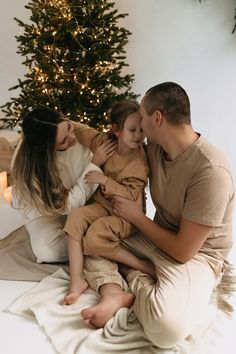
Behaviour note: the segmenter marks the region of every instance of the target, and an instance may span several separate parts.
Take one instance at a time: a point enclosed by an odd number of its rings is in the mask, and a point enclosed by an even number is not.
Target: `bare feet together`
[[[111,319],[120,308],[125,307],[131,307],[133,303],[135,298],[133,294],[122,291],[120,292],[113,292],[107,293],[102,295],[99,303],[93,307],[82,310],[81,313],[85,324],[90,328],[95,329],[104,327],[107,322]]]
[[[81,278],[77,284],[71,286],[68,294],[67,294],[62,302],[63,305],[69,305],[74,304],[81,294],[88,288],[88,284],[87,281],[82,278]]]

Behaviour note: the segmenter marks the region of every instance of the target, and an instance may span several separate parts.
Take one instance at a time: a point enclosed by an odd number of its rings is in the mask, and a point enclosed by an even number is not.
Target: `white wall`
[[[12,91],[8,91],[8,88],[14,86],[18,83],[17,78],[23,78],[25,71],[25,67],[21,64],[24,58],[17,54],[16,55],[17,47],[17,43],[15,37],[16,35],[20,35],[22,31],[16,22],[13,18],[16,17],[24,22],[28,21],[28,19],[30,12],[23,7],[29,2],[26,0],[9,0],[4,2],[4,7],[3,5],[3,0],[0,13],[0,46],[1,50],[0,61],[0,106],[8,101],[10,97],[17,97],[18,95],[16,90]]]
[[[129,71],[135,74],[134,91],[143,95],[146,90],[155,84],[165,81],[176,81],[186,89],[190,97],[192,109],[192,119],[194,128],[227,153],[236,176],[236,140],[235,136],[236,124],[236,34],[231,34],[234,24],[234,10],[236,6],[236,0],[203,0],[201,4],[196,0],[115,0],[120,10],[119,11],[130,14],[120,23],[133,33],[127,46],[127,60],[130,65]]]
[[[234,174],[236,177],[236,140],[235,136],[236,124],[236,34],[231,34],[234,24],[234,10],[236,6],[236,0],[202,0],[201,4],[196,0],[116,0],[116,6],[120,11],[129,13],[128,17],[121,21],[121,25],[127,28],[133,33],[129,38],[129,42],[127,46],[127,62],[131,65],[128,69],[130,73],[135,73],[134,91],[143,95],[147,89],[156,84],[165,81],[176,81],[186,89],[190,97],[192,108],[192,119],[194,128],[219,147],[226,153],[231,163]],[[23,76],[25,69],[21,63],[22,59],[16,52],[16,42],[13,36],[19,34],[19,28],[13,19],[14,16],[27,22],[30,11],[24,9],[24,5],[29,2],[25,0],[7,0],[1,9],[0,16],[0,44],[1,48],[0,65],[0,104],[5,103],[11,95],[16,95],[16,91],[8,92],[8,88],[16,83],[16,79]]]

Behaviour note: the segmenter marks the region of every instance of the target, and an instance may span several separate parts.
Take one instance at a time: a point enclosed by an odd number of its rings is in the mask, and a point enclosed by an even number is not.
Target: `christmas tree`
[[[20,122],[25,113],[37,106],[44,105],[57,109],[70,118],[90,125],[101,130],[106,128],[109,109],[114,102],[126,98],[138,98],[135,94],[131,92],[131,85],[134,79],[134,75],[123,74],[122,69],[127,66],[124,47],[128,41],[128,36],[132,33],[118,25],[119,20],[128,14],[118,14],[118,10],[114,9],[114,2],[107,0],[32,0],[25,8],[31,11],[30,24],[25,24],[21,20],[14,18],[22,29],[23,33],[16,37],[18,44],[18,53],[24,57],[23,63],[27,69],[24,80],[18,79],[18,84],[8,90],[20,89],[19,98],[13,98],[1,107],[6,116],[5,120],[8,125],[13,126]]]

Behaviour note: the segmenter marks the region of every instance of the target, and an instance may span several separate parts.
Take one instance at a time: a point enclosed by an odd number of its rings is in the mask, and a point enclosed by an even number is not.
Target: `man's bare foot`
[[[87,281],[81,278],[76,286],[75,285],[71,286],[71,287],[68,294],[67,294],[62,302],[63,305],[70,305],[76,302],[76,301],[83,292],[88,288],[88,284]]]
[[[133,303],[135,298],[133,294],[122,291],[118,292],[112,292],[102,295],[99,303],[92,307],[82,310],[81,314],[86,325],[93,329],[100,328],[104,327],[107,322],[111,319],[120,308],[125,307],[131,307]]]

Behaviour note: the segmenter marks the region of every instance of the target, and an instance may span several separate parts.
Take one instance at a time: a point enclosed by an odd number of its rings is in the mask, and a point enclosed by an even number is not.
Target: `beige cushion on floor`
[[[13,151],[9,142],[5,137],[0,137],[0,171],[8,171],[6,172],[10,173],[10,165],[13,154]]]
[[[13,150],[14,150],[17,144],[20,137],[20,134],[16,131],[8,129],[0,129],[0,139],[2,138],[6,139],[10,146],[10,149]],[[0,149],[1,151],[1,147]]]

